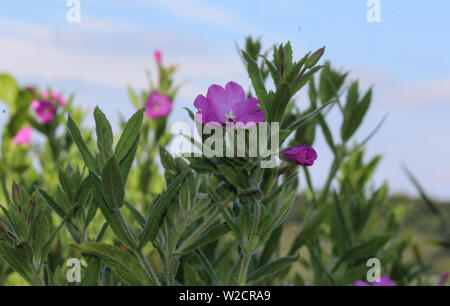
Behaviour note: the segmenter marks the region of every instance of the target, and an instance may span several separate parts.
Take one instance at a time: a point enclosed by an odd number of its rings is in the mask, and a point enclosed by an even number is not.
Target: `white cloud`
[[[450,79],[438,79],[430,81],[422,81],[411,83],[406,83],[401,80],[392,74],[385,72],[375,70],[361,69],[356,69],[351,71],[349,79],[359,79],[361,91],[374,86],[376,101],[386,106],[391,106],[408,108],[413,107],[418,108],[445,104],[450,105]]]
[[[188,81],[180,93],[181,98],[192,100],[195,95],[206,91],[207,82],[224,83],[230,80],[241,81],[246,74],[237,54],[223,54],[209,51],[202,48],[202,42],[198,43],[194,40],[181,39],[179,33],[157,31],[153,32],[112,23],[106,20],[84,19],[80,26],[81,30],[61,30],[38,25],[22,23],[0,18],[0,25],[7,25],[6,29],[13,35],[5,35],[0,29],[0,59],[0,71],[11,73],[19,79],[23,78],[34,79],[49,83],[61,80],[73,80],[119,88],[124,88],[128,84],[138,88],[147,86],[147,80],[143,70],[154,63],[153,54],[154,49],[159,48],[170,51],[164,54],[164,62],[169,63],[177,63],[180,67],[177,77],[181,81]],[[98,41],[100,37],[104,38],[104,32],[112,35],[102,41]],[[135,45],[130,48],[130,39]],[[123,44],[124,51],[117,44]],[[193,52],[200,49],[203,52]]]
[[[223,7],[207,4],[206,1],[186,0],[181,1],[179,0],[137,0],[138,2],[152,4],[165,8],[175,15],[187,19],[206,24],[224,26],[233,29],[242,34],[248,34],[251,30],[252,27],[248,24],[244,22],[231,11]]]
[[[383,103],[394,104],[404,106],[413,106],[424,107],[432,105],[443,104],[450,105],[450,79],[441,79],[437,80],[401,85],[385,95],[383,98]]]

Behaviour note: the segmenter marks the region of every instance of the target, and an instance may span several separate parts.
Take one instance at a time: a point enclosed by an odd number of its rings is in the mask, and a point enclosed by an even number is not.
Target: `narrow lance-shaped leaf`
[[[193,242],[193,243],[181,250],[177,250],[177,252],[180,252],[187,253],[191,251],[201,247],[215,241],[230,231],[230,229],[226,223],[225,222],[210,227],[194,241]]]
[[[168,207],[173,201],[178,192],[181,187],[181,184],[185,177],[189,172],[185,171],[180,175],[175,178],[167,187],[165,191],[158,197],[153,204],[144,228],[140,235],[140,239],[139,248],[141,248],[148,242],[152,240],[155,236],[159,227],[163,215],[166,211]]]
[[[107,162],[103,170],[102,177],[102,187],[103,193],[107,202],[112,208],[117,209],[123,206],[125,198],[125,190],[122,175],[116,158],[113,155]]]
[[[268,110],[267,99],[267,93],[261,73],[256,62],[242,49],[242,54],[247,64],[247,70],[250,78],[251,78],[253,86],[255,90],[256,95],[259,100],[262,110],[267,114]]]
[[[90,177],[92,189],[92,194],[95,202],[101,210],[103,215],[111,228],[117,237],[125,244],[130,247],[136,247],[132,237],[127,233],[123,227],[116,214],[106,203],[102,193],[102,189],[100,180],[94,175],[90,174]]]
[[[111,126],[104,113],[97,107],[96,107],[94,111],[94,116],[96,124],[97,143],[100,153],[103,158],[103,160],[107,160],[112,154],[113,135]]]
[[[135,257],[130,253],[125,251],[118,247],[101,243],[93,243],[87,242],[79,245],[74,245],[75,248],[80,250],[81,252],[97,256],[104,262],[104,264],[114,271],[124,280],[131,285],[152,285],[153,283],[148,277],[136,257]]]
[[[78,128],[73,120],[70,115],[68,117],[67,126],[70,133],[81,154],[83,160],[88,168],[93,172],[97,174],[99,174],[99,173],[95,159],[92,154],[89,150],[86,144],[81,135],[79,128]]]
[[[267,277],[272,276],[283,269],[289,266],[293,263],[298,259],[298,257],[288,256],[289,257],[284,257],[273,261],[259,268],[248,276],[246,281],[247,281],[248,286]]]
[[[313,118],[321,112],[322,112],[324,108],[331,104],[335,102],[336,101],[330,101],[314,111],[290,124],[287,128],[288,132],[284,134],[280,137],[280,144],[283,143],[290,134],[297,129],[307,123],[307,121]]]
[[[141,133],[139,132],[131,148],[126,155],[120,162],[120,167],[123,179],[124,184],[126,184],[128,177],[130,171],[134,160],[135,158],[140,139],[140,137]]]
[[[117,160],[121,161],[132,148],[133,144],[141,129],[142,124],[143,120],[143,114],[145,111],[145,109],[140,109],[130,118],[126,124],[121,136],[117,144],[114,152]]]

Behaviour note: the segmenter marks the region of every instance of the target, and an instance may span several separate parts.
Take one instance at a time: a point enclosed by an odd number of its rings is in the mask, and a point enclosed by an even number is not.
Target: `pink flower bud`
[[[160,66],[162,65],[162,54],[160,50],[155,50],[154,55],[154,57],[159,67]]]
[[[317,154],[315,150],[313,148],[306,145],[296,145],[283,151],[282,154],[283,157],[297,165],[308,166],[312,166],[317,158]]]

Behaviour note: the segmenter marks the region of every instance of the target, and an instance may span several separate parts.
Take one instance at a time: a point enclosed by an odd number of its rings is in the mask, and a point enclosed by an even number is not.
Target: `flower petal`
[[[234,82],[230,82],[226,84],[225,89],[227,95],[230,102],[233,105],[237,103],[245,101],[246,99],[245,93],[242,87],[238,84]]]
[[[236,104],[232,107],[233,114],[236,118],[235,117],[235,122],[241,122],[247,125],[249,123],[255,123],[251,125],[257,124],[265,120],[265,115],[263,111],[258,107],[259,101],[254,98],[250,98],[244,102],[240,102]]]

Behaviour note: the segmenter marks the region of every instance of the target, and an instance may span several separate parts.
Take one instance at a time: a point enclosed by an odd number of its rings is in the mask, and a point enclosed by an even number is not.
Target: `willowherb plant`
[[[15,146],[26,156],[31,148],[26,122],[45,135],[54,161],[44,162],[44,170],[53,166],[53,176],[35,171],[36,180],[28,180],[24,174],[32,165],[22,163],[22,172],[13,167],[7,153],[2,151],[1,167],[11,169],[1,177],[7,205],[0,220],[0,254],[8,266],[33,285],[67,285],[64,261],[75,256],[83,262],[80,285],[282,285],[286,284],[349,285],[366,277],[368,258],[379,258],[383,273],[399,284],[419,283],[418,273],[424,269],[419,259],[406,263],[401,255],[410,245],[410,237],[399,237],[397,215],[386,204],[387,184],[375,188],[369,181],[381,157],[365,163],[363,159],[364,147],[371,135],[361,143],[353,138],[370,106],[372,91],[360,95],[357,81],[346,88],[347,74],[334,70],[329,63],[317,65],[324,53],[324,47],[295,61],[290,43],[274,46],[272,59],[261,53],[261,43],[249,38],[241,54],[253,87],[247,94],[238,83],[230,82],[224,87],[212,85],[205,96],[200,95],[192,102],[197,111],[187,110],[194,124],[201,129],[209,129],[214,135],[201,134],[199,140],[186,136],[196,147],[210,146],[217,155],[171,155],[165,148],[172,136],[167,130],[167,117],[172,109],[178,87],[173,85],[174,66],[164,67],[160,51],[155,53],[159,76],[157,84],[139,94],[129,88],[130,99],[139,110],[123,123],[120,136],[114,137],[109,120],[97,106],[94,111],[96,141],[89,131],[80,129],[80,112],[70,111],[64,133],[59,133],[60,114],[70,109],[71,101],[62,103],[62,97],[50,91],[34,100],[33,92],[18,89],[9,102],[22,110],[32,108],[39,120],[18,110],[15,116],[24,116],[20,123],[12,120],[3,139],[4,149],[14,138]],[[316,190],[308,169],[322,155],[312,148],[319,128],[334,156],[325,187]],[[279,129],[278,137],[263,138],[256,132],[258,146],[281,148],[276,152],[250,153],[254,148],[247,146],[253,132],[268,129],[268,135],[277,134],[273,127],[263,122],[277,122]],[[340,142],[335,140],[335,132],[326,121],[327,114],[334,110],[341,112]],[[310,105],[300,110],[295,103],[295,96],[305,85],[309,87]],[[26,185],[21,187],[14,183],[11,194],[5,186],[9,176],[16,176]],[[262,167],[261,163],[277,155],[282,159],[272,167]],[[235,145],[243,154],[236,157],[222,153]],[[155,159],[158,154],[164,170],[164,178],[159,173]],[[306,193],[299,192],[300,175],[305,178]],[[244,135],[243,146],[234,136],[235,132]],[[20,95],[26,96],[22,106]],[[269,78],[274,88],[269,90]],[[346,92],[345,103],[340,100]],[[233,129],[226,129],[232,123]]]

